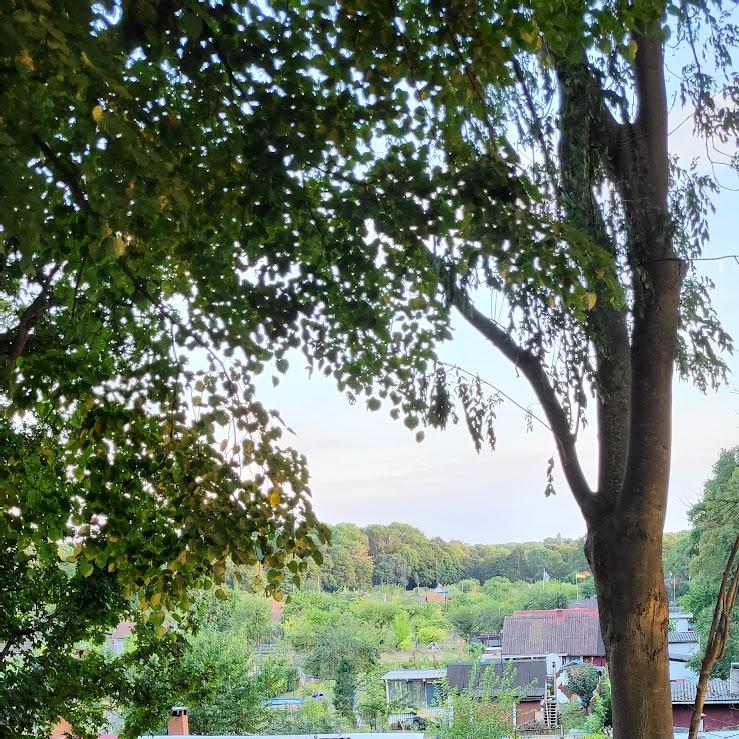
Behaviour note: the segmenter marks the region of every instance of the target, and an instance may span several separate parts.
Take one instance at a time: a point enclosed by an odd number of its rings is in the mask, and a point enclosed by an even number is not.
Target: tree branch
[[[56,175],[71,191],[75,201],[81,209],[90,215],[94,214],[80,183],[80,177],[71,164],[65,161],[55,153],[47,143],[38,135],[34,134],[33,139],[37,145],[48,159],[53,163]]]
[[[731,576],[731,571],[739,553],[739,535],[737,535],[723,573],[703,658],[698,682],[696,688],[696,696],[690,723],[688,739],[695,739],[697,734],[708,688],[710,674],[716,662],[723,656],[730,626],[730,616],[735,603],[739,584],[739,567]]]
[[[33,301],[25,309],[16,328],[0,336],[0,346],[7,345],[7,367],[12,368],[23,353],[30,331],[41,316],[47,309],[50,304],[49,292],[53,278],[60,268],[57,264],[41,282],[42,289]]]
[[[599,496],[593,493],[585,477],[578,457],[574,435],[571,430],[565,414],[539,358],[517,345],[507,332],[475,308],[465,293],[455,290],[451,297],[453,305],[468,322],[500,351],[515,367],[521,371],[530,384],[543,408],[558,446],[558,453],[567,482],[586,520],[590,521],[597,516],[601,508]]]

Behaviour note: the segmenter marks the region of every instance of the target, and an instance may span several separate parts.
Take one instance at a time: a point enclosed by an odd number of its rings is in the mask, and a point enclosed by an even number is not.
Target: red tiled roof
[[[550,653],[571,656],[605,656],[605,647],[601,636],[597,610],[584,608],[516,612],[505,618],[503,627],[502,652],[504,656],[542,656]]]

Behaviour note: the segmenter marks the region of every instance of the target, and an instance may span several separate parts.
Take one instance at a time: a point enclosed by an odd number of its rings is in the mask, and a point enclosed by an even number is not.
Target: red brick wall
[[[733,704],[721,705],[711,704],[704,706],[704,729],[709,730],[731,729],[739,728],[739,703]],[[692,710],[692,706],[688,705],[673,705],[673,725],[676,727],[689,727]]]

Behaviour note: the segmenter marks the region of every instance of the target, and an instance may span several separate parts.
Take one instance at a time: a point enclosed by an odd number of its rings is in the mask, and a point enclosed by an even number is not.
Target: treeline
[[[312,578],[320,580],[321,589],[329,591],[343,590],[365,590],[374,585],[395,585],[406,588],[446,585],[468,579],[484,582],[494,577],[504,577],[511,581],[538,581],[545,575],[557,580],[572,580],[576,572],[588,568],[583,551],[583,539],[549,538],[541,542],[494,545],[470,545],[460,541],[446,541],[440,538],[430,538],[416,528],[407,524],[373,525],[363,528],[345,522],[332,527],[331,543],[323,548],[324,564],[312,571]]]

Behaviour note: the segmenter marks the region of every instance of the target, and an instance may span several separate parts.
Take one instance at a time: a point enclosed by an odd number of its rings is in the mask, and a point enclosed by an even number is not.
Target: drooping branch
[[[558,453],[567,482],[587,521],[593,520],[600,512],[601,500],[590,488],[581,466],[576,447],[576,440],[561,404],[538,357],[518,345],[505,330],[475,308],[467,295],[460,291],[455,291],[451,297],[454,306],[466,320],[512,363],[520,370],[531,386],[543,408],[557,443]]]
[[[703,658],[698,682],[696,688],[696,695],[689,730],[688,739],[696,739],[702,713],[708,688],[711,671],[718,660],[723,656],[726,646],[730,625],[731,612],[735,604],[739,585],[739,567],[735,568],[739,551],[739,533],[736,538],[723,573]]]

